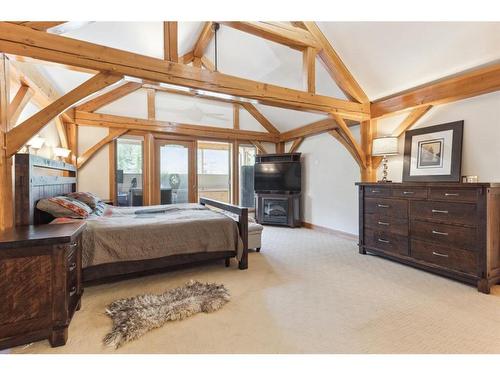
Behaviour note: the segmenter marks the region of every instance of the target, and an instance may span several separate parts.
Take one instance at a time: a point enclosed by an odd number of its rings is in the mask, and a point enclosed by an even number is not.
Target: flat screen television
[[[254,190],[257,192],[287,192],[294,193],[301,192],[301,163],[297,161],[298,162],[270,162],[256,163],[254,173]]]

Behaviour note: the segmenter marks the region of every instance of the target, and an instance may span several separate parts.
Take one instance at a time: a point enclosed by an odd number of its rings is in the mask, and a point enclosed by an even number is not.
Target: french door
[[[152,204],[168,204],[196,202],[196,163],[195,142],[159,139],[155,140],[155,151],[153,181]]]

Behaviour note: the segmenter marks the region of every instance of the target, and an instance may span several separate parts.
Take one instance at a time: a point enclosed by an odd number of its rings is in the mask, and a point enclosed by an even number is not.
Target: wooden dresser
[[[361,254],[372,253],[464,282],[476,285],[480,292],[489,293],[490,287],[500,281],[500,184],[478,183],[474,184],[426,183],[356,183],[359,187],[359,250]]]
[[[23,226],[0,232],[0,349],[6,348],[48,338],[52,346],[65,345],[67,338],[68,326],[75,311],[79,309],[81,296],[83,292],[81,281],[81,234],[86,224],[82,223],[29,226]]]

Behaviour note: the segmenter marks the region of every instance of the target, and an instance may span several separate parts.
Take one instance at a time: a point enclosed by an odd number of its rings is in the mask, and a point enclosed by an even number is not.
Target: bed
[[[104,215],[100,217],[89,216],[83,238],[83,283],[103,282],[123,277],[135,276],[213,260],[225,260],[228,266],[231,258],[237,258],[239,269],[246,269],[248,265],[248,209],[208,199],[201,198],[198,204],[188,204],[121,208],[108,206]],[[51,223],[55,219],[50,215],[37,209],[36,205],[39,200],[75,192],[77,184],[75,167],[70,164],[27,154],[17,154],[15,158],[16,192],[16,225],[35,225]]]

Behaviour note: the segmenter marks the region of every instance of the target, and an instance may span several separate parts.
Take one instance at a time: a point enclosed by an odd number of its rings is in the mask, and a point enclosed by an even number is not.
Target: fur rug
[[[169,290],[159,295],[148,294],[130,298],[116,300],[106,308],[106,313],[113,321],[112,331],[104,337],[103,342],[107,345],[113,345],[117,348],[129,341],[135,340],[154,328],[162,327],[167,321],[182,320],[200,312],[210,313],[219,309],[230,300],[230,294],[223,284],[203,283],[191,280],[184,286]]]

